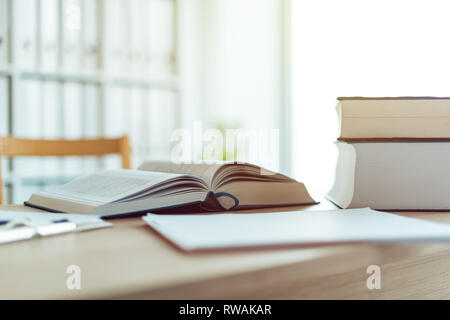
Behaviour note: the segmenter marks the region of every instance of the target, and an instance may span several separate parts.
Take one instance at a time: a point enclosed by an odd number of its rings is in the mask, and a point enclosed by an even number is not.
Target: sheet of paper
[[[10,243],[17,241],[30,239],[37,236],[45,237],[70,232],[77,232],[108,227],[113,225],[96,216],[80,214],[60,214],[22,211],[0,211],[0,244]]]
[[[149,214],[143,218],[149,225],[176,245],[185,250],[196,250],[222,248],[303,244],[313,244],[343,242],[364,242],[368,241],[383,242],[426,241],[450,241],[450,226],[373,210],[367,208],[329,211],[301,211],[287,212],[244,214],[173,215],[165,215]]]
[[[157,172],[145,172],[133,170],[111,170],[100,172],[95,174],[83,176],[61,186],[53,187],[40,193],[71,200],[94,203],[100,205],[118,200],[151,187],[166,180],[180,176],[176,174]]]
[[[46,213],[38,212],[16,211],[0,211],[0,221],[21,220],[25,220],[31,226],[37,226],[41,225],[50,224],[56,221],[61,220],[67,220],[70,222],[74,223],[77,227],[76,231],[81,231],[94,228],[98,228],[112,226],[112,224],[103,220],[97,216],[93,215],[79,214],[66,214]]]

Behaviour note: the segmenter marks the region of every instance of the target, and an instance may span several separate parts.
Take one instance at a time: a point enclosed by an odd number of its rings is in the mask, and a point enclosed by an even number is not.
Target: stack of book
[[[340,125],[340,137],[336,143],[339,151],[335,183],[328,195],[329,199],[342,208],[370,207],[376,209],[405,210],[450,210],[450,98],[424,97],[369,98],[359,97],[340,97],[337,108]]]

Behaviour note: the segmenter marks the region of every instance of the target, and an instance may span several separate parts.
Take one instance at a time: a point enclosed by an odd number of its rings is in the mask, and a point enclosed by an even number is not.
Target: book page
[[[209,184],[209,188],[216,193],[217,200],[224,209],[230,209],[237,205],[240,208],[247,207],[258,207],[288,205],[311,204],[315,202],[308,193],[304,185],[286,176],[279,174],[263,174],[269,172],[258,166],[244,163],[227,162],[216,164],[177,164],[169,162],[148,162],[140,165],[139,170],[164,171],[168,172],[190,174],[201,178]]]
[[[224,165],[222,164],[176,164],[172,162],[145,162],[137,169],[139,170],[157,172],[166,172],[171,173],[184,174],[196,176],[202,179],[207,184],[211,187],[213,178],[218,169]]]
[[[95,204],[99,205],[119,200],[123,198],[143,191],[151,187],[170,179],[182,176],[178,174],[165,173],[161,172],[145,172],[134,170],[111,170],[80,177],[64,185],[50,188],[42,193],[47,196],[55,197],[85,203]]]

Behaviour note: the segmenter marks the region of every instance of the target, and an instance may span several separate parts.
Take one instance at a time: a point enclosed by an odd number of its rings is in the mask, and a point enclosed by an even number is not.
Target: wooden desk
[[[139,218],[112,220],[114,228],[14,243],[0,246],[0,299],[32,299],[127,298],[175,299],[291,299],[330,298],[347,299],[386,298],[450,298],[450,244],[423,244],[395,245],[367,244],[275,249],[233,251],[208,253],[183,253],[158,236]],[[382,290],[368,290],[366,286],[366,268],[373,264],[379,265],[381,269]],[[69,265],[81,266],[81,290],[67,290],[66,285],[67,276],[66,270]],[[403,215],[450,223],[450,213],[422,213],[404,213]],[[1,206],[3,210],[24,210],[22,206]],[[323,205],[306,209],[308,210],[324,209]]]

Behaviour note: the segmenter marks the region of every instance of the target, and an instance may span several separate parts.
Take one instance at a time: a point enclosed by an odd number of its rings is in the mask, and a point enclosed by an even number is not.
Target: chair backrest
[[[131,150],[129,145],[129,141],[127,136],[115,139],[105,139],[61,140],[38,140],[15,138],[10,136],[8,137],[0,137],[0,204],[3,204],[3,188],[1,164],[1,156],[11,157],[18,156],[98,156],[110,154],[117,154],[121,155],[122,161],[122,166],[125,170],[130,168],[130,158]]]

